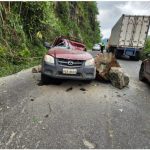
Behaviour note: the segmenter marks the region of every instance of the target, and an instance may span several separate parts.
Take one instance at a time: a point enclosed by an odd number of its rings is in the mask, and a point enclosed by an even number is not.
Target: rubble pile
[[[98,54],[95,58],[96,70],[96,77],[98,80],[102,80],[109,81],[113,84],[112,85],[120,89],[121,89],[128,85],[129,81],[129,77],[128,76],[123,70],[117,61],[115,57],[112,53],[102,53]]]

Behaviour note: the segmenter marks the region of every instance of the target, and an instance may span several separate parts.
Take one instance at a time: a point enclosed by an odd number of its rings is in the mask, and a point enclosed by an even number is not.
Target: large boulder
[[[129,76],[124,72],[123,68],[117,67],[111,67],[111,68],[109,72],[109,79],[114,87],[118,87],[117,88],[121,89],[128,85],[129,83]]]
[[[115,57],[114,54],[110,53],[100,53],[95,57],[96,71],[96,75],[97,79],[102,80],[100,79],[104,80],[109,81],[109,72],[112,66],[113,67],[120,67],[120,66]]]

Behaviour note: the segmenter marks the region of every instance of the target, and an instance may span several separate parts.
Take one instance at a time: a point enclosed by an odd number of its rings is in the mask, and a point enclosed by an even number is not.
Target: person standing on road
[[[105,48],[105,46],[103,42],[101,44],[100,42],[101,48],[101,53],[103,53],[103,51]]]

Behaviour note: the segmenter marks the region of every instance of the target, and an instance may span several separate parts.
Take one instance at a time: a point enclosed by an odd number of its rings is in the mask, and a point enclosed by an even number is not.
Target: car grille
[[[60,65],[67,66],[71,66],[78,67],[82,66],[82,65],[84,61],[82,60],[71,60],[59,58],[60,59],[57,59],[58,64]]]

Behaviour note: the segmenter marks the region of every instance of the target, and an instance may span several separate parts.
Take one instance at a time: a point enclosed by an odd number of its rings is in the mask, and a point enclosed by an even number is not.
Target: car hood
[[[48,55],[50,55],[56,58],[70,59],[73,60],[87,60],[93,58],[91,54],[87,52],[78,50],[74,50],[61,47],[53,47],[55,48],[51,48],[48,52]]]

